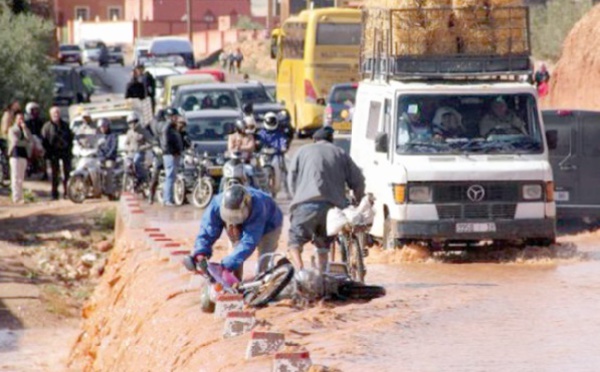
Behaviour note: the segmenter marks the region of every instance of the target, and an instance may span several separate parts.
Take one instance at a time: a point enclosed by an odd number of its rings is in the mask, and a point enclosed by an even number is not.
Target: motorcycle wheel
[[[183,205],[185,203],[186,199],[186,192],[185,181],[181,178],[179,178],[175,180],[175,181],[173,189],[173,193],[174,203],[179,206]]]
[[[272,168],[273,167],[267,166],[269,167],[265,167],[263,171],[264,171],[265,175],[264,174],[267,191],[268,192],[274,197],[276,196],[276,193],[275,174]]]
[[[67,189],[67,194],[69,199],[73,202],[79,204],[84,202],[87,197],[88,193],[88,189],[89,187],[84,177],[80,175],[77,175],[70,178],[68,182]]]
[[[134,191],[135,182],[134,178],[129,175],[126,173],[125,172],[123,179],[123,192],[128,192],[133,193]]]
[[[214,192],[213,184],[211,179],[205,177],[200,179],[196,184],[194,188],[191,196],[193,205],[198,208],[206,208],[212,199]]]
[[[155,196],[157,201],[159,204],[163,204],[163,197],[164,183],[164,179],[161,179],[157,187]]]
[[[249,306],[256,307],[261,307],[266,305],[278,295],[290,282],[294,274],[294,269],[291,263],[280,264],[264,273],[263,277],[269,275],[268,281],[256,290],[246,293],[244,297],[245,301]]]
[[[385,296],[386,292],[384,287],[379,286],[367,285],[357,282],[349,282],[341,285],[338,289],[338,293],[340,297],[347,299],[356,299],[369,300]]]

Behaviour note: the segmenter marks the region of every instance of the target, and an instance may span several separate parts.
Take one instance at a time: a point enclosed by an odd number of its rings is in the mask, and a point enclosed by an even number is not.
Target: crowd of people
[[[243,53],[242,53],[240,48],[235,49],[237,50],[233,50],[229,51],[223,50],[219,55],[219,62],[222,68],[230,73],[241,73],[241,68],[244,57]]]

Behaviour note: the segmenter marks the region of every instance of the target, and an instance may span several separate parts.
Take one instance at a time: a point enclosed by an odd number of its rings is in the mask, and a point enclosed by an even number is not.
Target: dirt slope
[[[550,88],[550,94],[546,101],[546,106],[556,108],[591,109],[597,110],[600,106],[600,49],[600,6],[596,6],[577,23],[565,41],[561,58],[556,66]]]

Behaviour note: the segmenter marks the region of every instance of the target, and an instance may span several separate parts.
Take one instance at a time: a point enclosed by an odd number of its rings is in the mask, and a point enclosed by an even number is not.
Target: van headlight
[[[431,187],[427,186],[410,186],[408,195],[410,202],[423,203],[432,203],[432,191]]]
[[[539,184],[526,184],[528,185],[523,185],[522,190],[522,195],[524,200],[541,200],[543,196],[543,189],[541,185]]]

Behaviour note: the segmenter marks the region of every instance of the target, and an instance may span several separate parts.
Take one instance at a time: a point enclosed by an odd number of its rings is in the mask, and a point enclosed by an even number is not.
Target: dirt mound
[[[545,106],[556,108],[587,109],[597,110],[600,105],[600,95],[598,90],[600,86],[600,26],[600,6],[595,6],[574,27],[565,41],[561,57],[556,66],[550,86],[550,94],[545,101]]]

